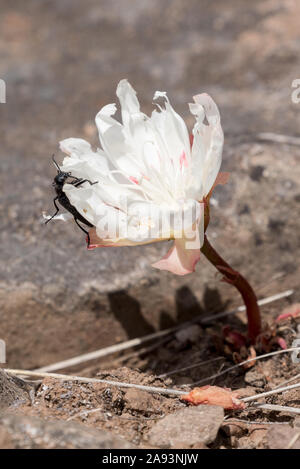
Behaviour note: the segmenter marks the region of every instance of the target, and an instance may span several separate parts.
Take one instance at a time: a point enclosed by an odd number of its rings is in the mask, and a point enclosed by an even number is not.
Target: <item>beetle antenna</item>
[[[56,167],[58,172],[62,171],[61,170],[59,166],[54,157],[54,153],[52,156],[52,160]]]

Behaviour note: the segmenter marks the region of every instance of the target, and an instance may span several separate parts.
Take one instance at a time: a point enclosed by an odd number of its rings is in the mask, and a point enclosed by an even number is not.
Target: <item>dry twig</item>
[[[13,375],[25,376],[40,377],[42,378],[49,377],[66,381],[77,381],[87,383],[99,383],[122,388],[133,388],[155,393],[163,394],[167,394],[180,395],[186,394],[186,391],[182,391],[173,389],[158,387],[141,385],[109,380],[95,378],[91,378],[61,374],[44,372],[40,372],[27,370],[5,369],[6,372]]]
[[[300,414],[300,409],[291,407],[278,405],[270,404],[257,404],[257,405],[246,408],[245,411],[257,409],[261,409],[273,411],[278,411],[283,412],[296,414]]]

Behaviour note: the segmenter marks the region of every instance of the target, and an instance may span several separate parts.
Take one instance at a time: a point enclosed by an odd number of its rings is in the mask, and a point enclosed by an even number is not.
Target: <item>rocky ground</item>
[[[174,106],[192,126],[186,104],[196,92],[206,91],[212,95],[220,107],[226,137],[223,169],[230,172],[230,183],[215,190],[208,234],[210,239],[231,265],[246,275],[261,298],[289,289],[294,289],[293,295],[262,308],[263,322],[271,324],[284,308],[299,301],[299,168],[300,146],[262,141],[258,133],[273,132],[297,136],[300,122],[300,106],[291,102],[291,84],[299,72],[298,2],[269,0],[246,2],[241,0],[189,1],[189,9],[183,1],[100,0],[29,2],[1,3],[0,77],[7,83],[7,104],[0,104],[1,128],[1,196],[0,337],[7,343],[7,368],[33,369],[162,329],[215,312],[230,310],[241,304],[238,293],[223,282],[203,257],[194,275],[180,278],[152,269],[149,265],[167,249],[164,245],[87,252],[81,234],[70,224],[41,224],[41,211],[52,211],[52,181],[54,170],[49,158],[54,152],[60,160],[57,144],[62,137],[79,136],[98,144],[92,117],[102,105],[115,101],[114,91],[118,80],[126,76],[136,88],[146,111],[150,111],[154,90],[167,90]],[[11,398],[3,398],[0,431],[0,446],[17,447],[157,447],[159,440],[172,447],[287,447],[300,426],[292,415],[258,410],[230,416],[241,420],[237,423],[224,421],[219,409],[189,408],[177,398],[130,390],[119,390],[103,385],[62,382],[47,378],[34,389],[28,402],[26,389],[17,397],[19,384],[1,376]],[[212,338],[228,323],[243,330],[245,323],[244,313],[194,328],[193,338],[184,339],[172,334],[162,343],[151,342],[152,349],[135,349],[66,370],[84,376],[101,376],[131,382],[176,388],[212,375],[222,367],[232,365],[231,359],[161,378],[157,376],[196,362],[220,357]],[[270,389],[300,372],[288,355],[281,355],[217,379],[215,384],[254,393]],[[268,401],[299,408],[299,392],[293,391]],[[297,333],[297,319],[284,322],[282,334],[290,346]],[[179,440],[174,429],[173,415],[178,419],[196,421],[199,428],[186,427]],[[190,412],[199,412],[199,420]]]

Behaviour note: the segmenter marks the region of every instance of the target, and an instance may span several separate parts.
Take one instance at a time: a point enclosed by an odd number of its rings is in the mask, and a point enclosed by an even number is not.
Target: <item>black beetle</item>
[[[58,201],[67,211],[73,215],[75,222],[82,231],[87,235],[88,245],[90,244],[90,239],[88,231],[81,226],[78,221],[83,223],[90,228],[94,226],[80,214],[77,210],[70,202],[67,196],[63,190],[63,186],[68,179],[74,179],[69,183],[76,187],[80,187],[83,183],[87,182],[91,185],[95,184],[99,181],[93,182],[89,181],[88,179],[78,178],[74,176],[69,172],[65,172],[61,170],[55,159],[53,154],[52,159],[57,169],[57,173],[52,184],[55,189],[56,194],[57,194],[53,201],[56,211],[45,223],[46,224],[50,221],[56,216],[59,211],[59,208],[56,201]]]

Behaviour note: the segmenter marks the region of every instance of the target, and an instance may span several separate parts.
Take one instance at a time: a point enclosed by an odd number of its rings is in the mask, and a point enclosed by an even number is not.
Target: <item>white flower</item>
[[[77,188],[70,184],[64,184],[64,190],[72,205],[95,227],[90,230],[91,248],[98,247],[145,244],[166,239],[174,239],[174,245],[164,258],[154,264],[156,268],[168,270],[180,275],[192,272],[199,257],[204,234],[203,213],[203,202],[216,180],[221,164],[223,141],[223,135],[218,108],[210,96],[201,94],[194,97],[194,103],[189,105],[190,109],[196,120],[193,130],[194,139],[191,147],[188,130],[183,120],[172,108],[165,92],[155,92],[154,99],[164,102],[149,117],[142,113],[135,92],[127,80],[122,80],[117,87],[117,95],[121,104],[122,124],[112,117],[116,111],[116,104],[105,105],[96,116],[96,123],[102,148],[94,152],[89,143],[82,139],[70,138],[60,142],[60,148],[68,155],[63,162],[62,170],[97,183],[92,185],[86,183]]]

